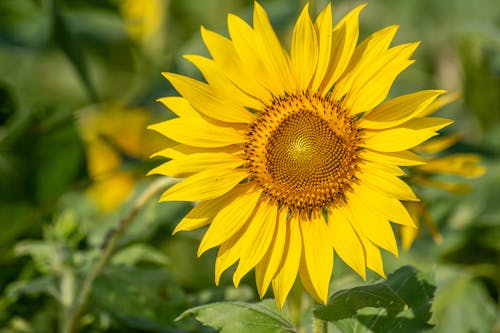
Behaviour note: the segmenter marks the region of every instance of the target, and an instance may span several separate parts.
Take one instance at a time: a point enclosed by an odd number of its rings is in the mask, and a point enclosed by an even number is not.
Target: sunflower
[[[280,43],[263,8],[255,2],[252,27],[235,15],[228,14],[229,39],[202,27],[201,36],[212,58],[193,55],[184,56],[202,72],[206,82],[173,73],[163,73],[181,96],[159,99],[179,117],[150,126],[155,130],[180,144],[155,154],[172,159],[150,172],[184,179],[167,190],[159,201],[193,201],[198,203],[178,224],[173,233],[192,230],[209,225],[197,251],[199,256],[209,249],[219,247],[214,270],[217,285],[223,272],[238,261],[232,280],[236,288],[247,273],[254,268],[258,292],[262,298],[271,284],[278,306],[282,307],[297,275],[308,292],[319,302],[326,303],[334,261],[334,252],[362,278],[366,278],[366,267],[385,277],[380,249],[399,255],[391,223],[415,227],[401,200],[418,201],[416,195],[400,177],[404,174],[400,167],[422,164],[422,159],[408,150],[433,136],[452,121],[443,118],[415,117],[444,91],[438,90],[421,91],[398,97],[383,103],[395,78],[414,61],[410,59],[419,42],[390,46],[398,26],[391,26],[375,32],[358,45],[358,16],[364,5],[355,8],[333,27],[330,3],[312,22],[307,4],[294,26],[290,53]]]

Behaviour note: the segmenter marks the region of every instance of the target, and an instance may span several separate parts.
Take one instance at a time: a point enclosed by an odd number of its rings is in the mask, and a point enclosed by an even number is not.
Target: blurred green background
[[[162,161],[147,157],[168,141],[144,129],[150,124],[173,116],[155,101],[159,97],[177,94],[160,73],[170,71],[201,78],[199,72],[181,56],[186,53],[207,54],[198,31],[201,25],[227,36],[226,16],[230,11],[250,22],[254,2],[233,0],[0,0],[0,332],[58,332],[84,277],[98,257],[109,232],[153,179],[145,176],[148,170]],[[361,38],[392,23],[401,25],[395,42],[423,41],[413,58],[418,61],[399,77],[390,94],[394,96],[422,89],[443,89],[462,92],[461,98],[438,113],[456,121],[444,133],[461,133],[461,140],[446,153],[478,153],[487,171],[482,177],[463,181],[473,187],[469,194],[455,195],[436,189],[418,189],[444,241],[437,245],[424,225],[410,252],[402,252],[399,260],[386,255],[386,272],[408,263],[434,275],[437,290],[432,310],[436,332],[499,332],[500,248],[500,5],[499,0],[372,0],[361,15]],[[190,204],[149,201],[121,239],[117,253],[96,280],[87,310],[80,321],[81,332],[210,332],[190,318],[174,322],[174,318],[192,306],[220,300],[258,301],[252,274],[246,277],[239,289],[233,289],[227,272],[219,289],[213,281],[214,250],[197,260],[196,250],[202,231],[170,235],[175,225],[190,208]],[[306,1],[261,0],[279,34],[288,47],[294,22]],[[331,291],[364,283],[337,257]],[[333,2],[335,20],[361,2],[341,0]],[[293,317],[306,333],[307,315],[299,311]],[[313,17],[327,4],[324,0],[311,1]],[[301,296],[292,294],[290,302],[301,303]]]

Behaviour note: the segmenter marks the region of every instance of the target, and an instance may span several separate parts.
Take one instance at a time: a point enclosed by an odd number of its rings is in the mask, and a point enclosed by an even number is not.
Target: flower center
[[[342,109],[339,104],[328,97],[308,92],[304,92],[276,98],[262,109],[251,125],[247,134],[248,140],[245,146],[245,153],[251,180],[256,181],[263,189],[264,193],[279,203],[297,210],[320,208],[330,205],[344,205],[344,192],[349,191],[354,180],[358,162],[359,131],[356,126],[356,118],[350,116],[348,110]]]

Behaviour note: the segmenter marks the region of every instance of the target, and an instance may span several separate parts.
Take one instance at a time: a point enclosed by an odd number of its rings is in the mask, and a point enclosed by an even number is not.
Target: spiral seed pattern
[[[344,205],[344,195],[356,180],[355,173],[359,166],[360,159],[358,155],[360,139],[360,132],[356,125],[357,118],[350,116],[349,111],[343,108],[340,102],[333,101],[329,96],[323,97],[310,91],[277,97],[261,110],[255,120],[250,124],[245,147],[245,156],[252,181],[256,181],[270,198],[294,210],[310,210],[331,205]]]

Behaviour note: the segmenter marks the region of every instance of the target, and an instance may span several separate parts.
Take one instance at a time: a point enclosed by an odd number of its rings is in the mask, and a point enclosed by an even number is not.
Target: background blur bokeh
[[[90,266],[98,257],[107,234],[152,179],[144,175],[162,160],[147,158],[167,144],[167,140],[144,128],[149,124],[174,116],[154,100],[176,93],[160,72],[170,71],[201,78],[196,69],[181,56],[186,53],[207,54],[198,31],[201,25],[227,36],[226,16],[229,11],[251,22],[252,0],[0,0],[0,332],[57,332]],[[387,273],[406,263],[433,274],[437,286],[432,319],[436,332],[500,332],[499,310],[500,268],[500,5],[498,0],[372,0],[361,15],[361,38],[387,25],[400,24],[396,42],[423,41],[413,58],[418,61],[399,77],[390,94],[394,96],[422,89],[442,89],[461,93],[461,98],[437,112],[456,121],[443,132],[447,134],[460,133],[460,140],[444,153],[478,153],[487,173],[476,179],[459,178],[472,189],[461,196],[433,188],[417,188],[427,209],[428,219],[408,252],[402,252],[399,259],[386,255]],[[213,283],[214,250],[197,260],[196,248],[203,231],[171,235],[174,226],[191,206],[185,203],[158,203],[148,202],[121,240],[117,254],[95,282],[88,310],[81,320],[81,332],[209,332],[191,319],[173,322],[180,313],[193,306],[219,300],[257,300],[252,273],[247,276],[239,289],[233,289],[227,272],[219,289]],[[289,43],[294,22],[305,0],[261,0],[282,40]],[[364,283],[337,258],[331,291]],[[359,2],[340,0],[333,2],[334,17],[338,19]],[[326,0],[311,1],[313,14],[324,8]],[[455,180],[454,176],[442,175],[436,181]],[[301,302],[300,295],[292,295],[291,302]],[[303,319],[295,313],[296,322]]]

